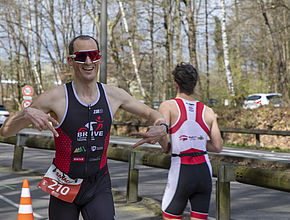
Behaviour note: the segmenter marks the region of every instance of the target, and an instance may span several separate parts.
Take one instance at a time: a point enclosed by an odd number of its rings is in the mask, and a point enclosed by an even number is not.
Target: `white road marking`
[[[20,206],[9,199],[0,194],[0,199],[1,199],[5,202],[9,204],[18,209],[19,207]],[[35,218],[43,219],[46,218],[34,212],[33,213],[33,214]]]

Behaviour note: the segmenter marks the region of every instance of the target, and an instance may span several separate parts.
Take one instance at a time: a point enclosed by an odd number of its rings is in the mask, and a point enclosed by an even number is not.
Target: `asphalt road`
[[[232,182],[231,185],[231,219],[246,220],[277,220],[290,220],[290,193],[283,192]],[[33,209],[37,219],[47,219],[48,195],[37,188],[40,178],[38,175],[34,175],[30,172],[26,172],[14,173],[7,167],[11,167],[13,154],[13,149],[12,145],[0,144],[0,219],[15,219],[17,215],[17,207],[20,197],[20,192],[23,178],[28,178],[32,197]],[[153,199],[160,203],[166,183],[167,177],[167,170],[160,169],[143,166],[137,166],[139,169],[139,196]],[[51,151],[25,148],[24,152],[23,167],[25,169],[43,173],[49,166],[55,153]],[[154,219],[154,213],[149,209],[137,204],[134,206],[127,205],[122,199],[122,197],[115,201],[117,219],[127,219],[137,220]],[[123,162],[109,160],[109,167],[111,175],[113,190],[126,192],[128,164]],[[213,187],[212,197],[209,214],[211,220],[215,217],[215,187]],[[278,154],[279,158],[284,160],[290,158],[290,154]],[[259,153],[257,150],[257,157],[263,157],[264,152]],[[270,157],[275,160],[275,154]],[[188,216],[188,207],[186,213]]]

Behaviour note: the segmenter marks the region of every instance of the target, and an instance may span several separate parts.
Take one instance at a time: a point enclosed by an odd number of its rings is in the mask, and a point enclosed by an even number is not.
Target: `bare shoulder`
[[[211,127],[213,122],[216,121],[216,115],[212,108],[209,107],[205,105],[205,112],[204,117],[205,121],[207,124],[208,125]]]
[[[115,114],[120,107],[125,107],[126,109],[126,104],[134,103],[134,101],[133,97],[128,94],[124,89],[118,88],[118,87],[106,84],[103,84],[105,90],[107,95],[107,98],[109,102],[113,115]]]
[[[211,108],[205,105],[205,114],[208,114],[212,116],[215,116],[214,110]]]
[[[102,84],[106,91],[107,95],[112,96],[118,96],[119,93],[126,93],[125,90],[115,86],[106,84]]]
[[[168,109],[169,110],[173,108],[176,108],[176,105],[174,101],[172,100],[166,100],[164,101],[160,104],[159,109]]]
[[[58,105],[61,103],[65,102],[65,90],[63,85],[61,85],[47,90],[36,98],[33,102],[32,107],[33,107],[44,110],[45,112],[49,112],[50,111],[52,106],[57,105]]]
[[[122,103],[126,100],[131,98],[131,96],[123,89],[112,85],[104,84],[103,85],[104,87],[108,98],[110,102],[118,103]]]
[[[58,99],[65,96],[65,90],[63,85],[58,85],[60,86],[57,86],[53,88],[47,90],[40,95],[39,96],[37,99],[37,100],[41,100],[45,99],[47,101],[51,99]]]

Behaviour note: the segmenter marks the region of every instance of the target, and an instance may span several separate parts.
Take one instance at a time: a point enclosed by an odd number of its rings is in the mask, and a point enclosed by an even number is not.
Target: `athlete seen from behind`
[[[207,151],[214,152],[221,152],[222,148],[222,139],[214,111],[207,106],[195,99],[194,94],[194,89],[198,80],[198,74],[196,70],[191,64],[184,63],[178,64],[173,72],[174,78],[174,82],[177,92],[176,98],[162,103],[159,108],[160,113],[162,113],[166,122],[169,126],[170,143],[163,148],[163,151],[167,153],[171,152],[171,166],[169,171],[167,184],[162,201],[162,211],[164,219],[182,219],[182,214],[189,200],[191,211],[191,220],[198,219],[207,219],[212,187],[212,170]]]

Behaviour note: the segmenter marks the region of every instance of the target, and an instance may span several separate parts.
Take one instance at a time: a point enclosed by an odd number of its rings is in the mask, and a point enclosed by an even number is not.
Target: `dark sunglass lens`
[[[78,52],[74,54],[76,55],[75,59],[76,61],[85,62],[86,61],[87,53],[88,52]]]
[[[87,52],[89,57],[90,57],[91,61],[96,61],[98,58],[98,52],[96,51],[89,51]]]

